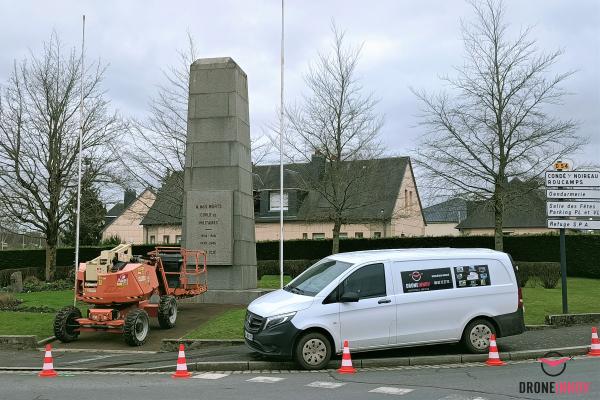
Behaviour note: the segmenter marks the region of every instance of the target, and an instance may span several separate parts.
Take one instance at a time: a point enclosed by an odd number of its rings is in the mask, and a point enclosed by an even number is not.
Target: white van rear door
[[[389,266],[382,263],[377,263],[360,267],[343,280],[340,287],[344,291],[358,292],[360,298],[359,302],[340,302],[340,324],[341,340],[348,340],[351,348],[357,349],[375,348],[394,344],[396,335],[396,308],[393,293],[393,289]]]

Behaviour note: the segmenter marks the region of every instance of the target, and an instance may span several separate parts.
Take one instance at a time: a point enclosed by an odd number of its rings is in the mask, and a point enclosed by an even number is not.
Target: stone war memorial
[[[182,244],[187,249],[201,249],[207,251],[208,277],[208,291],[195,300],[208,303],[248,303],[265,292],[257,289],[256,253],[252,188],[252,178],[247,75],[230,57],[200,59],[195,61],[190,68],[187,134],[184,179],[183,227]]]

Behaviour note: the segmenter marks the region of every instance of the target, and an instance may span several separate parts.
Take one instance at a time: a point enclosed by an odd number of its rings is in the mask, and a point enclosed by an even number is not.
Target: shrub
[[[518,272],[520,279],[522,279],[539,282],[543,287],[549,289],[556,288],[561,276],[560,271],[560,263],[552,262],[516,262],[519,268]],[[521,281],[521,286],[523,287],[526,285]]]
[[[556,263],[540,263],[541,265],[538,271],[537,277],[544,288],[549,289],[555,289],[561,277],[560,266],[556,267]]]
[[[74,287],[74,281],[64,279],[60,280],[56,280],[52,282],[45,282],[38,279],[34,277],[29,277],[23,281],[23,290],[26,292],[31,292],[50,291],[70,289]]]
[[[19,304],[19,300],[11,293],[0,293],[0,309],[11,309],[15,307]]]
[[[102,240],[100,244],[102,246],[111,246],[113,247],[118,245],[122,243],[121,239],[117,234],[113,234],[107,238]]]
[[[518,267],[517,274],[518,281],[520,285],[521,288],[526,287],[527,284],[530,279],[531,275],[530,273],[530,269],[527,268],[522,266],[521,263],[517,263]]]

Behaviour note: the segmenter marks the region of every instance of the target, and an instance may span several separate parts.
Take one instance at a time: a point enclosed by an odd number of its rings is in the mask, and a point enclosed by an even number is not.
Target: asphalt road
[[[138,374],[134,375],[118,374],[63,373],[57,378],[39,378],[33,373],[0,373],[0,400],[75,400],[138,399],[153,400],[202,399],[227,400],[255,398],[263,400],[321,398],[345,400],[359,399],[458,400],[543,399],[556,397],[584,399],[600,399],[600,359],[577,358],[567,362],[566,372],[556,378],[550,378],[543,373],[538,362],[515,362],[503,367],[489,367],[482,365],[433,367],[402,367],[393,369],[363,370],[353,375],[340,375],[335,372],[312,372],[282,373],[275,371],[224,374],[210,373],[196,374],[195,378],[183,380],[172,379],[169,374]],[[531,382],[533,388],[535,382],[567,382],[587,383],[587,393],[564,395],[537,393],[520,393],[520,382]]]

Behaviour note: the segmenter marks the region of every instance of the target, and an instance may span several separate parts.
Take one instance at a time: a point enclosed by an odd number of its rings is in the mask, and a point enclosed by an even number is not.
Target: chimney
[[[326,164],[326,160],[324,155],[320,151],[316,150],[313,154],[311,158],[310,166],[309,166],[311,178],[317,181],[321,179],[325,171]]]
[[[135,190],[130,189],[126,189],[124,193],[124,208],[128,207],[136,198],[137,197],[136,192]]]

